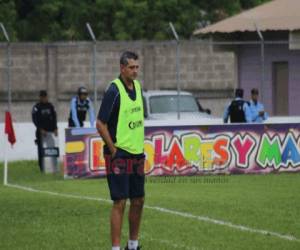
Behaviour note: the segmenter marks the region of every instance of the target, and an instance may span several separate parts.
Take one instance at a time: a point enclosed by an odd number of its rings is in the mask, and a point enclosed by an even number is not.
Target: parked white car
[[[178,100],[177,91],[171,90],[152,90],[143,92],[144,100],[145,117],[149,120],[177,120],[177,104]],[[180,99],[180,120],[194,120],[203,121],[214,120],[217,124],[223,121],[219,118],[212,116],[209,109],[203,109],[199,102],[196,99],[191,92],[181,91],[179,101]]]

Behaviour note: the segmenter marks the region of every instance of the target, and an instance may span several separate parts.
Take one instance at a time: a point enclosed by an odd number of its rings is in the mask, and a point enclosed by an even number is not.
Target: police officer
[[[252,122],[261,123],[268,118],[268,114],[267,113],[264,109],[264,105],[260,102],[258,100],[259,93],[258,89],[254,88],[251,91],[251,98],[249,106],[251,113],[251,118]]]
[[[223,117],[224,123],[227,123],[229,118],[231,123],[247,123],[252,121],[251,116],[250,107],[249,109],[249,104],[247,101],[243,100],[243,93],[244,93],[243,89],[238,88],[235,92],[235,98],[226,108],[224,112],[224,116]]]
[[[46,91],[45,90],[41,90],[39,94],[40,99],[39,102],[34,105],[32,111],[32,120],[34,124],[36,127],[36,142],[38,149],[38,161],[41,173],[42,171],[43,173],[42,158],[42,138],[47,135],[48,132],[53,133],[54,133],[56,137],[58,135],[57,128],[57,119],[56,112],[53,105],[48,101],[48,96]]]
[[[91,101],[88,97],[88,92],[86,88],[84,87],[80,87],[77,92],[77,96],[74,96],[71,101],[70,113],[69,118],[69,127],[82,127],[84,126],[84,122],[86,118],[86,113],[89,112],[89,118],[91,126],[91,127],[95,127],[94,126],[95,119],[93,106]]]
[[[141,86],[137,78],[139,66],[138,56],[135,52],[125,51],[120,58],[120,76],[112,81],[105,93],[98,116],[97,124],[97,128],[101,136],[105,142],[104,150],[107,174],[107,179],[111,197],[113,204],[111,214],[111,230],[112,250],[120,250],[120,241],[122,224],[122,220],[127,199],[130,199],[129,218],[129,238],[126,250],[139,250],[138,237],[144,201],[144,185],[145,181],[144,170],[144,117],[142,91]]]

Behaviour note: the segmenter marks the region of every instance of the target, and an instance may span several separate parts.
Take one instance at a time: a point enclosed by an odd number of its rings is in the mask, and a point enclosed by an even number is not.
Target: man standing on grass
[[[120,241],[123,216],[127,199],[130,199],[130,205],[128,217],[129,221],[129,239],[125,249],[134,250],[139,250],[138,237],[144,202],[144,184],[145,180],[144,171],[144,118],[142,92],[140,83],[136,80],[138,73],[139,66],[138,61],[138,56],[135,52],[126,51],[121,55],[120,62],[120,76],[112,82],[106,91],[98,114],[97,127],[99,133],[105,142],[104,151],[105,159],[106,163],[107,179],[111,197],[113,204],[111,212],[111,230],[112,250],[120,250]]]
[[[42,172],[44,171],[42,163],[43,150],[42,149],[42,142],[43,138],[48,134],[46,133],[52,133],[56,136],[58,135],[57,128],[57,117],[55,109],[53,105],[48,101],[48,97],[47,92],[46,90],[41,90],[39,94],[40,99],[39,102],[34,105],[32,109],[32,120],[34,124],[36,127],[36,139],[35,141],[37,145],[38,149],[38,162],[40,169],[41,173]]]

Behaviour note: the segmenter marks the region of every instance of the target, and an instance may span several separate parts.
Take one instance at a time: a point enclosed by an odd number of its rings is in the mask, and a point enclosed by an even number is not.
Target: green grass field
[[[246,175],[179,178],[148,177],[146,187],[146,205],[143,218],[140,242],[144,249],[278,249],[300,249],[300,174],[273,174],[269,175]],[[63,180],[62,175],[43,175],[39,173],[36,161],[10,163],[9,168],[9,183],[33,188],[31,191],[0,185],[0,249],[10,250],[21,249],[72,249],[110,249],[109,232],[109,216],[111,204],[105,200],[101,201],[95,199],[109,199],[108,191],[105,179],[81,180]],[[125,219],[122,244],[126,244],[128,229],[128,225]],[[3,164],[0,164],[0,178],[3,179]],[[33,190],[39,190],[47,192],[33,192]],[[64,195],[75,195],[72,197],[64,197]],[[205,217],[217,220],[213,222]],[[95,201],[91,199],[85,197],[94,197]],[[292,237],[286,240],[285,236]]]

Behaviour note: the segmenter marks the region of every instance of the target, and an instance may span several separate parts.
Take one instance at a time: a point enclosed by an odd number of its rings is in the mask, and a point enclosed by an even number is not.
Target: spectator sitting
[[[88,92],[86,88],[81,86],[78,90],[77,95],[72,98],[71,103],[69,119],[69,127],[82,127],[84,126],[84,122],[86,118],[86,113],[89,112],[89,116],[91,127],[94,127],[95,120],[94,111],[91,100],[88,97]]]

